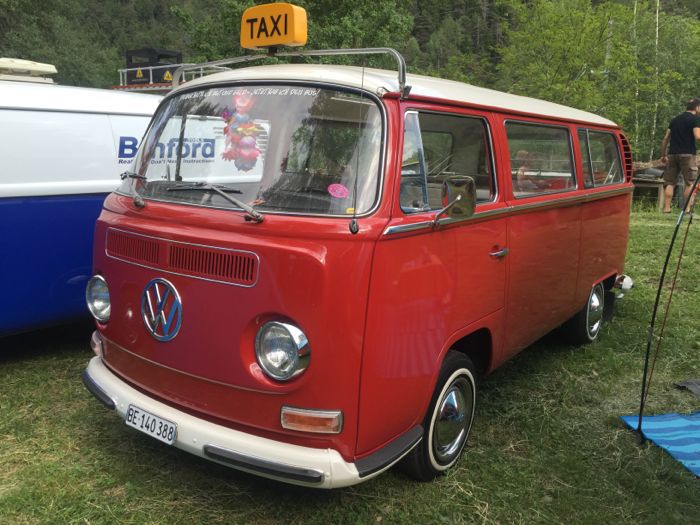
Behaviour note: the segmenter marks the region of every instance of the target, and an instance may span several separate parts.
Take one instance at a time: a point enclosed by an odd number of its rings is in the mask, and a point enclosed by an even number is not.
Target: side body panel
[[[507,296],[506,329],[504,347],[507,357],[519,351],[572,316],[576,309],[575,295],[579,264],[581,206],[576,204],[559,207],[544,208],[511,215],[508,219],[508,236],[510,281]]]
[[[491,331],[500,326],[506,283],[506,261],[488,255],[506,245],[506,224],[504,218],[489,219],[422,228],[413,232],[386,234],[377,242],[368,304],[360,397],[360,427],[357,449],[358,456],[369,453],[422,421],[444,354],[453,342],[473,330],[485,328]],[[387,228],[406,228],[432,220],[435,211],[407,215],[402,212],[398,201],[400,179],[396,174],[394,181],[393,218]],[[409,105],[407,109],[427,110],[488,119],[488,113],[425,105]],[[497,202],[478,205],[480,211],[498,211],[504,206]],[[401,158],[402,144],[396,153]]]
[[[587,300],[593,285],[610,276],[623,273],[625,256],[627,247],[632,196],[632,192],[586,203],[582,208],[581,262],[576,295],[576,303],[580,309]]]
[[[578,185],[571,191],[514,199],[508,145],[504,124],[510,115],[489,113],[500,196],[495,203],[478,205],[475,219],[432,230],[419,224],[434,217],[433,213],[406,216],[395,201],[389,228],[416,226],[416,230],[384,236],[377,244],[369,298],[360,397],[360,424],[357,453],[365,455],[423,420],[445,352],[460,338],[483,328],[491,334],[492,353],[489,371],[570,318],[584,305],[593,284],[623,271],[631,198],[629,183],[594,189],[583,189],[581,162],[574,124],[536,119],[522,119],[569,129],[572,159]],[[497,260],[488,254],[507,247],[509,255]],[[456,114],[476,114],[480,112],[453,108]],[[393,191],[397,201],[399,193],[398,180]]]

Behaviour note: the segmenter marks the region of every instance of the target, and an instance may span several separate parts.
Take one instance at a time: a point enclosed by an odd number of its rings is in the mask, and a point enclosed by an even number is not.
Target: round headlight
[[[101,323],[105,323],[109,320],[111,307],[108,287],[104,278],[99,275],[95,275],[88,282],[86,290],[86,300],[88,308],[95,319]]]
[[[300,329],[291,324],[278,322],[268,322],[261,327],[256,337],[256,355],[258,363],[266,374],[275,380],[284,381],[288,380],[303,372],[308,366],[310,358],[310,350],[306,336]]]

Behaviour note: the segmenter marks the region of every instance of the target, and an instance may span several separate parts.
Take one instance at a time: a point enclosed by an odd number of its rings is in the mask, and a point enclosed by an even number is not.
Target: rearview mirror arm
[[[458,193],[457,197],[436,213],[436,214],[433,220],[433,229],[437,228],[439,224],[439,220],[441,216],[445,214],[445,213],[462,199],[462,195]]]

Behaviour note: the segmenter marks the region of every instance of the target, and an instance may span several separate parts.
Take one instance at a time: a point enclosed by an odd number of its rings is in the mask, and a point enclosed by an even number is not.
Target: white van
[[[161,96],[55,85],[43,79],[14,78],[3,75],[0,85],[0,291],[0,336],[73,320],[87,314],[84,299],[85,285],[91,273],[93,229],[104,199],[120,182],[120,174],[128,169],[152,114],[161,100]]]

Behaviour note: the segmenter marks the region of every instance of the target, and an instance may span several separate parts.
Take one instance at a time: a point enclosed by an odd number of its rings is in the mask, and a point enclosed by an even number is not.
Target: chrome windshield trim
[[[263,210],[259,211],[264,215],[273,215],[315,217],[326,217],[340,219],[363,218],[373,215],[380,207],[383,197],[383,190],[387,158],[389,121],[385,105],[380,97],[370,91],[332,82],[291,80],[281,78],[277,80],[265,80],[219,81],[180,90],[174,94],[170,92],[157,108],[143,136],[144,140],[150,134],[155,118],[165,101],[170,101],[183,94],[196,91],[204,91],[215,88],[236,86],[265,85],[318,86],[327,89],[334,89],[354,93],[372,100],[380,110],[382,121],[382,140],[378,173],[377,189],[373,206],[361,215],[345,214],[320,214]],[[229,211],[244,211],[238,208],[229,206],[213,206],[147,197],[143,197],[145,201],[158,202]],[[114,193],[131,198],[131,194],[121,191],[117,188]],[[134,162],[140,161],[141,151],[140,147]]]
[[[554,208],[579,204],[630,193],[633,191],[633,187],[629,187],[625,187],[596,192],[533,203],[509,205],[505,207],[482,211],[478,211],[471,217],[461,219],[445,218],[438,221],[439,226],[473,221],[516,213],[520,211],[527,211],[545,208]],[[432,219],[411,224],[391,226],[387,227],[383,232],[383,236],[412,232],[428,229],[432,229],[433,223]]]

